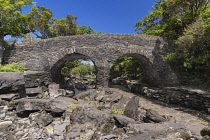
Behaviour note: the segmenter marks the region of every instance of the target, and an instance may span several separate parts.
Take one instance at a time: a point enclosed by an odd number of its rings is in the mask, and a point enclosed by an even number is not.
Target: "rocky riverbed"
[[[154,103],[144,98],[139,97],[131,93],[112,88],[107,88],[105,89],[94,89],[78,94],[72,98],[60,96],[56,98],[44,98],[40,99],[34,98],[25,98],[10,100],[3,98],[0,101],[0,139],[3,140],[202,140],[209,140],[208,136],[203,137],[200,135],[209,135],[208,124],[209,123],[197,117],[174,108],[165,107]]]

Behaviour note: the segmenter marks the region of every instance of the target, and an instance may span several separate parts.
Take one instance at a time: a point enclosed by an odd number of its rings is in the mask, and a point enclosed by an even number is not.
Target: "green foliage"
[[[58,37],[59,36],[65,36],[76,35],[77,33],[77,25],[76,23],[77,17],[75,17],[71,15],[66,15],[66,18],[57,19],[55,22],[54,26],[53,24],[53,29],[54,29]]]
[[[89,97],[85,97],[84,100],[86,101],[90,101],[90,98]]]
[[[77,60],[72,61],[67,63],[61,70],[61,74],[65,76],[70,76],[73,74],[71,72],[73,68],[77,67],[77,66],[81,65],[82,60],[77,59]]]
[[[100,93],[102,91],[97,90],[96,93]]]
[[[22,10],[22,7],[25,7],[33,4],[32,0],[0,0],[0,35],[6,36],[5,35],[19,36],[26,32],[28,32],[26,28],[25,29],[25,24],[26,18],[25,20],[25,15],[21,14]]]
[[[113,109],[111,110],[111,114],[121,114],[117,111],[119,110]]]
[[[30,34],[32,33],[27,33],[29,34],[24,35],[23,40],[20,42],[29,42],[37,40]]]
[[[98,109],[99,105],[100,104],[97,104],[92,108],[97,109]]]
[[[102,32],[95,32],[90,26],[86,27],[88,26],[78,26],[77,31],[77,35],[91,34],[102,34]]]
[[[82,63],[82,60],[78,59],[79,60],[75,60],[68,63],[61,69],[61,74],[65,76],[72,76],[70,75],[78,76],[93,75],[95,75],[95,69],[94,65],[86,64],[87,63]]]
[[[120,111],[114,108],[111,110],[111,114],[122,114],[123,116],[125,109],[124,108]]]
[[[51,10],[42,6],[34,6],[36,7],[32,7],[29,14],[27,14],[27,27],[30,31],[31,32],[35,34],[37,38],[45,39],[46,38],[54,37],[56,34],[52,26],[54,24],[55,20],[53,17],[53,14]]]
[[[36,37],[43,39],[48,38],[56,37],[61,36],[80,35],[87,34],[98,34],[101,32],[94,32],[92,28],[89,26],[90,27],[82,26],[78,26],[76,22],[76,21],[78,18],[72,15],[67,14],[65,18],[63,18],[57,19],[53,18],[53,14],[51,10],[42,6],[35,6],[37,7],[33,7],[30,12],[27,16],[28,25],[28,29],[36,35]]]
[[[72,107],[78,104],[69,104],[68,107]]]
[[[25,65],[19,65],[15,63],[11,63],[13,64],[1,65],[0,66],[0,72],[24,72],[25,68]]]
[[[126,77],[131,80],[131,79],[134,80],[141,80],[141,76],[142,72],[140,68],[140,64],[138,60],[132,57],[121,57],[117,60],[116,60],[112,67],[110,71],[110,75],[111,79],[113,79],[117,77]]]
[[[183,34],[185,28],[196,20],[196,19],[206,8],[206,6],[209,0],[162,0],[156,3],[155,3],[153,7],[153,11],[149,12],[149,15],[144,17],[142,20],[137,21],[135,25],[136,29],[139,33],[145,33],[143,34],[162,36],[167,37],[172,39],[176,39],[181,35]]]
[[[137,31],[140,33],[155,35],[171,38],[178,46],[172,49],[174,50],[165,56],[163,56],[164,60],[170,63],[183,74],[183,76],[189,84],[199,83],[205,85],[210,82],[210,28],[210,5],[209,0],[184,0],[186,1],[178,0],[162,0],[155,4],[153,11],[149,13],[149,15],[138,21],[135,26]]]

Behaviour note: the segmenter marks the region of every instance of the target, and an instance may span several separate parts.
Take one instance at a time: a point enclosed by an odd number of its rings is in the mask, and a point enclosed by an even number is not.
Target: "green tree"
[[[62,18],[58,19],[53,18],[53,14],[51,10],[42,6],[35,6],[37,7],[33,7],[30,12],[27,16],[28,26],[28,30],[29,28],[31,32],[35,34],[37,38],[39,38],[43,39],[61,36],[79,35],[88,34],[98,34],[101,32],[94,32],[92,28],[90,27],[82,26],[78,26],[76,22],[76,21],[78,18],[72,15],[66,15],[66,18]]]
[[[66,18],[63,18],[55,20],[55,25],[54,23],[53,28],[57,34],[57,36],[65,36],[76,35],[77,33],[77,25],[76,23],[77,17],[75,17],[71,15],[66,15]]]
[[[156,3],[155,3],[153,7],[153,11],[150,11],[148,16],[146,16],[141,20],[137,21],[135,25],[136,29],[139,33],[145,33],[143,34],[162,36],[167,37],[172,39],[176,39],[181,35],[183,34],[185,28],[189,25],[193,23],[197,18],[207,7],[209,0],[162,0]]]
[[[25,26],[26,19],[25,17],[26,15],[21,14],[22,10],[22,6],[23,7],[29,6],[33,4],[32,0],[0,0],[0,63],[1,63],[3,55],[3,46],[4,38],[6,35],[17,36],[23,36],[21,35],[29,32],[29,31]]]
[[[115,62],[112,67],[110,71],[110,78],[113,79],[117,77],[125,77],[130,80],[132,79],[133,80],[141,80],[141,76],[142,72],[140,66],[140,62],[136,59],[132,57],[127,57],[127,56],[125,57],[121,57],[117,60]]]
[[[32,33],[29,33],[23,36],[23,40],[20,42],[28,42],[35,41],[35,38],[30,34]]]
[[[90,34],[102,34],[102,32],[95,32],[90,26],[86,27],[88,26],[78,26],[77,31],[78,36],[79,35]]]
[[[30,31],[31,32],[35,34],[37,38],[45,39],[46,38],[50,38],[56,36],[57,33],[55,31],[52,27],[53,23],[54,25],[55,19],[53,18],[53,14],[51,10],[42,6],[34,6],[36,7],[32,7],[29,14],[27,14],[27,27]]]
[[[184,77],[189,81],[199,81],[195,79],[199,79],[201,84],[206,83],[210,83],[210,73],[209,75],[210,67],[210,9],[210,5],[209,0],[162,0],[155,4],[152,11],[146,16],[141,20],[137,21],[135,26],[137,31],[141,33],[152,35],[156,35],[171,38],[177,45],[172,52],[165,56],[164,57],[165,60],[172,64],[182,72]]]
[[[73,68],[77,67],[82,64],[81,62],[83,61],[79,59],[76,59],[76,60],[69,62],[61,69],[61,74],[67,77],[71,76],[73,74],[71,72]]]

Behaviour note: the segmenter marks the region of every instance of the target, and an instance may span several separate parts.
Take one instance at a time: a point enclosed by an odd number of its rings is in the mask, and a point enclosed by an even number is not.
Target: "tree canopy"
[[[124,77],[130,80],[139,80],[139,81],[141,80],[141,76],[142,72],[140,66],[140,62],[136,59],[132,57],[130,57],[124,56],[126,57],[121,57],[115,61],[110,71],[110,79],[113,79],[119,77]]]
[[[81,59],[76,59],[76,60],[68,62],[61,70],[61,74],[66,77],[77,76],[93,75],[95,75],[96,69],[95,71],[95,66],[93,65],[88,64],[84,63]]]
[[[2,63],[3,51],[3,46],[4,36],[8,35],[15,36],[20,36],[24,34],[29,32],[25,26],[25,21],[26,23],[25,16],[26,15],[21,14],[22,10],[22,7],[25,7],[33,4],[32,0],[0,0],[0,64]]]
[[[154,4],[153,11],[150,11],[149,14],[142,19],[136,22],[135,26],[137,32],[150,35],[155,35],[165,37],[172,39],[177,46],[172,52],[162,58],[172,64],[182,72],[186,74],[183,74],[188,77],[187,79],[193,80],[198,79],[202,82],[199,83],[210,83],[210,30],[210,1],[208,0],[162,0]]]
[[[55,19],[51,10],[45,7],[41,6],[36,6],[32,0],[0,0],[0,65],[2,62],[3,52],[4,38],[7,34],[13,37],[28,37],[25,40],[29,39],[29,35],[25,35],[29,33],[35,34],[36,38],[44,39],[61,36],[77,35],[88,34],[98,34],[102,32],[96,32],[89,26],[78,26],[76,20],[79,19],[75,16],[68,14],[67,14],[65,18]],[[28,14],[22,14],[22,8],[28,6],[33,6]]]
[[[27,14],[27,21],[28,21],[27,25],[29,30],[36,35],[37,38],[39,38],[43,39],[61,36],[79,35],[88,34],[97,34],[102,32],[96,32],[89,26],[78,26],[76,20],[79,18],[72,15],[66,15],[66,18],[62,18],[58,19],[53,18],[53,14],[51,10],[45,7],[39,6],[37,6],[32,8],[29,14]]]

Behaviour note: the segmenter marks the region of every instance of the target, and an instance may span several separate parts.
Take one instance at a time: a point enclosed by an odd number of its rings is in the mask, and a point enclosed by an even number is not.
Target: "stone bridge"
[[[166,39],[155,36],[142,35],[138,34],[100,34],[98,35],[85,35],[69,36],[53,38],[31,42],[24,43],[20,43],[5,52],[3,61],[6,63],[13,63],[26,64],[26,72],[31,73],[29,72],[47,73],[49,79],[53,82],[60,83],[62,79],[62,75],[60,73],[61,68],[68,62],[77,59],[88,59],[92,60],[96,68],[97,72],[97,78],[96,82],[98,87],[108,87],[109,72],[113,64],[119,57],[126,56],[130,56],[135,58],[139,60],[141,64],[140,67],[143,72],[143,81],[148,84],[157,86],[162,85],[162,86],[173,85],[178,83],[176,75],[172,70],[169,65],[164,62],[161,57],[172,45]]]

